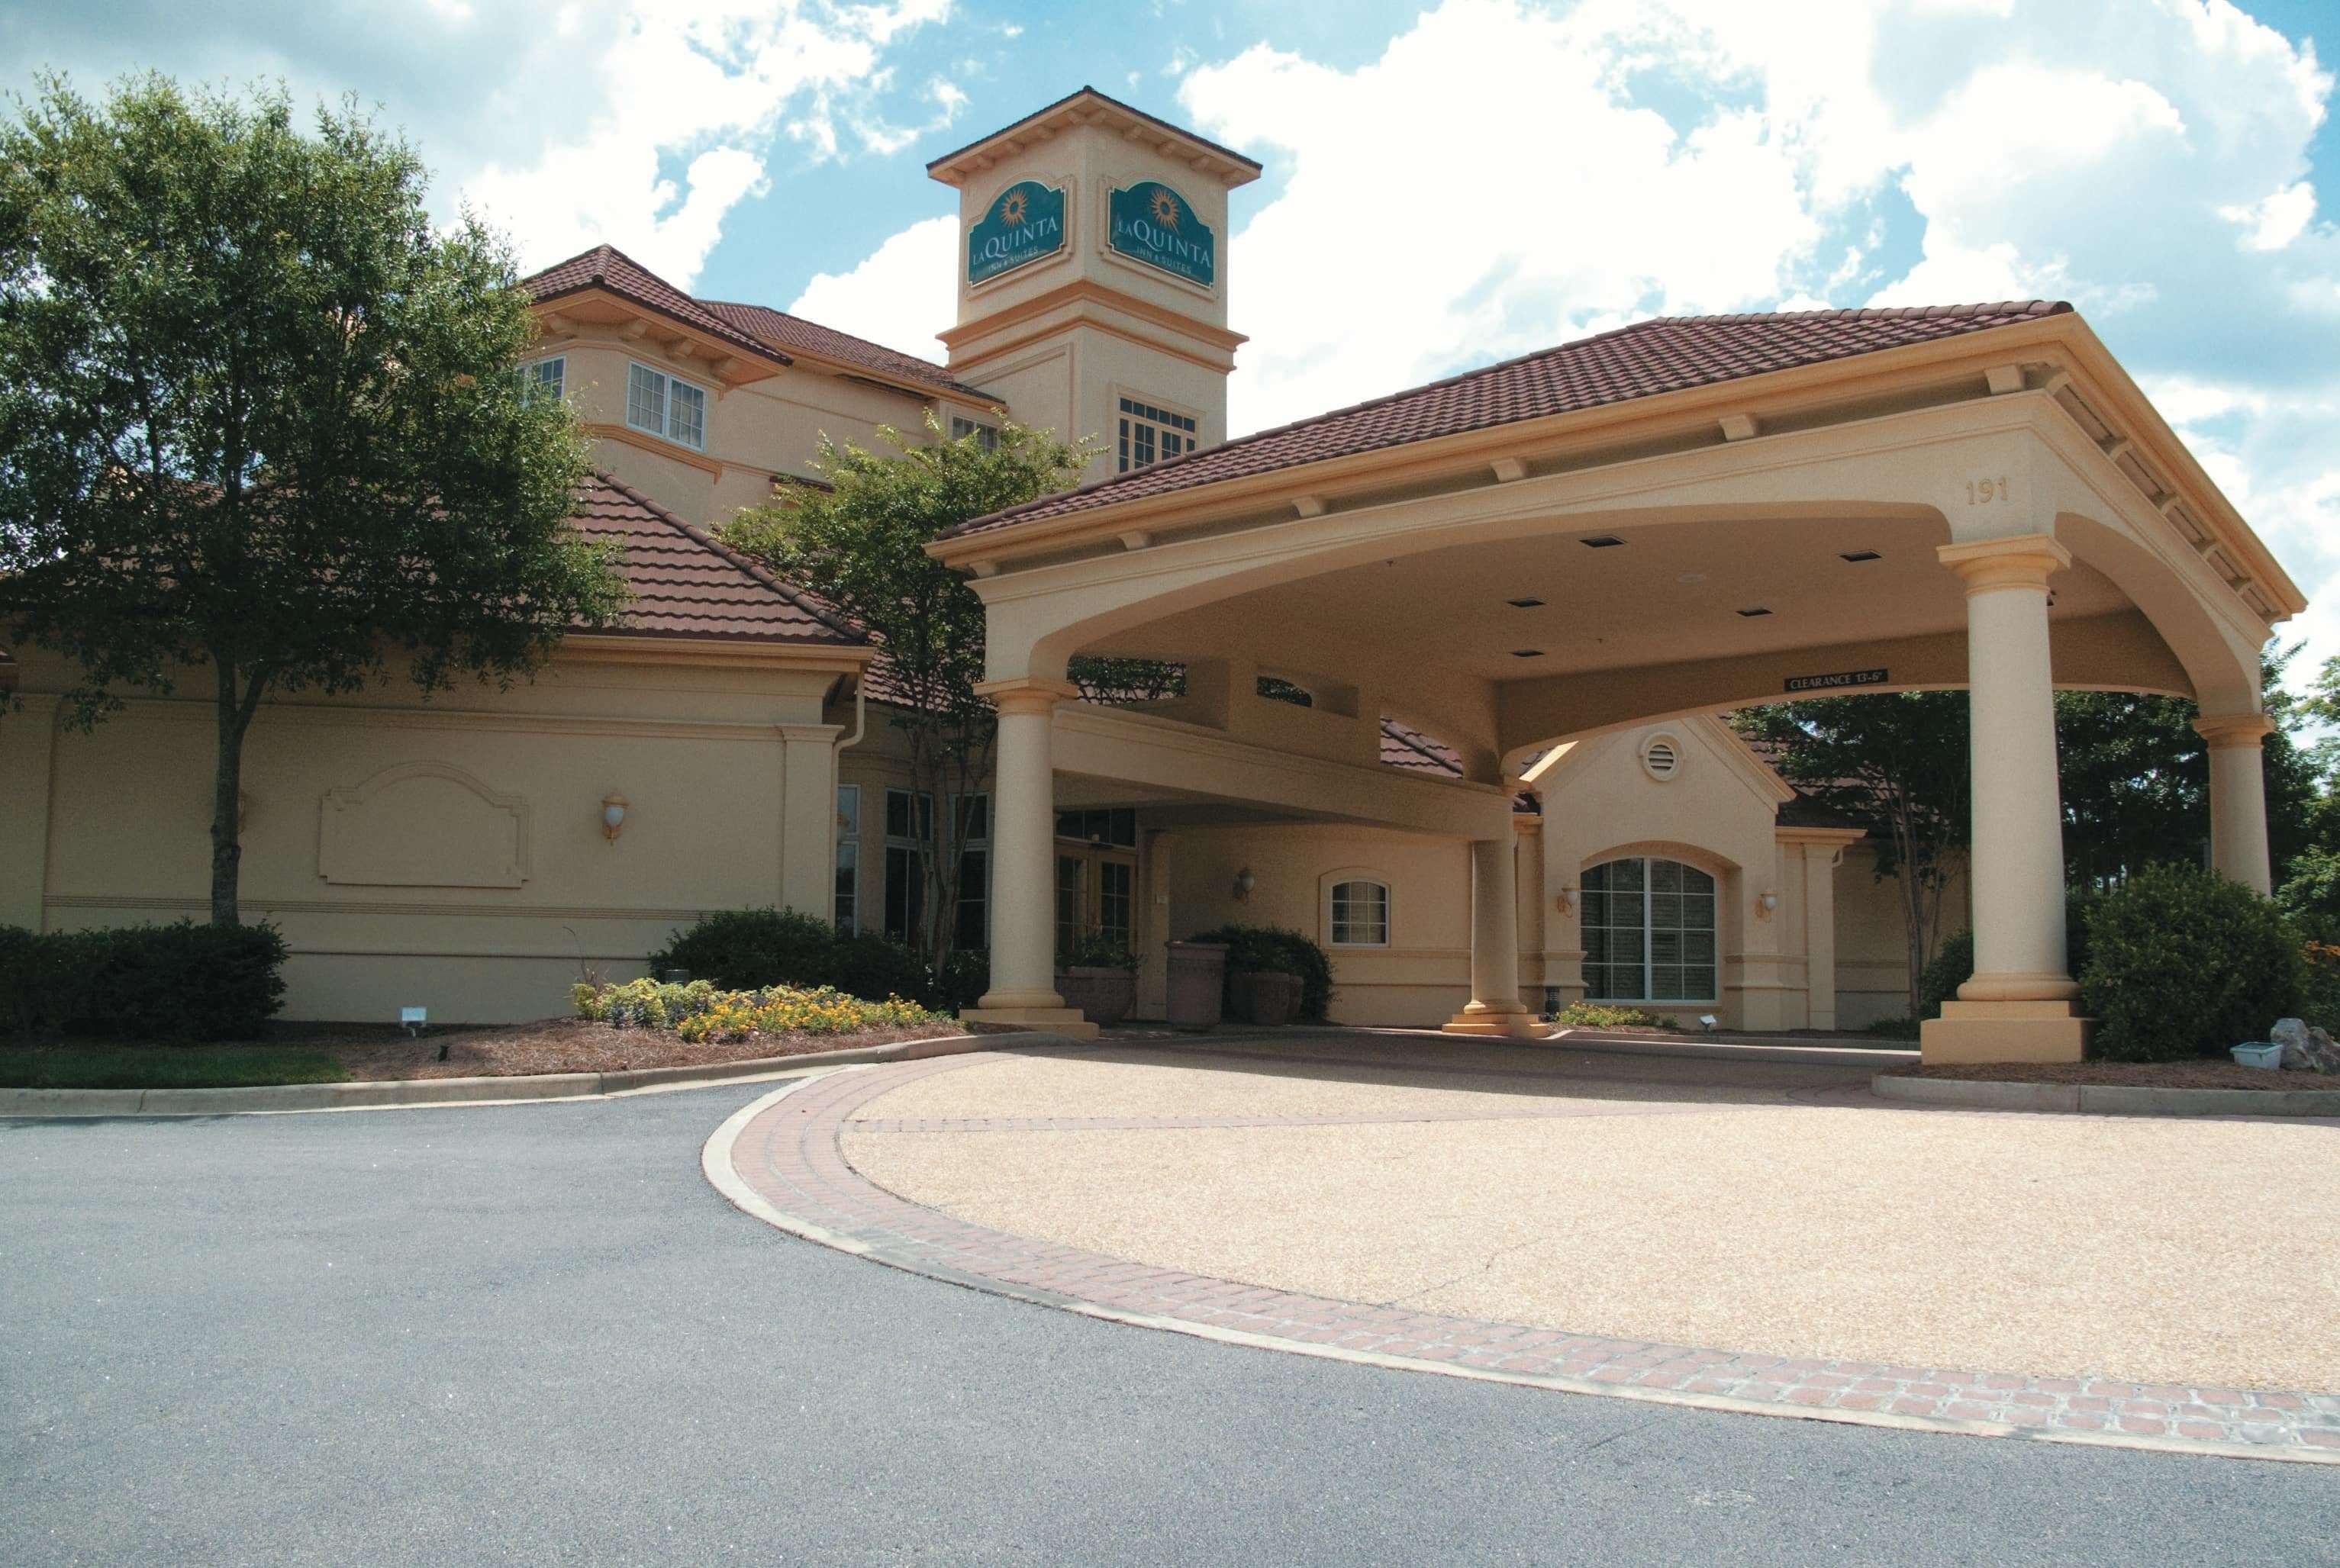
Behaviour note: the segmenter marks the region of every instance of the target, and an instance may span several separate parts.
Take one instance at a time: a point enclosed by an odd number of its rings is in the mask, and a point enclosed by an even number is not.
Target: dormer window
[[[704,448],[706,393],[704,390],[636,362],[630,366],[627,418],[629,426],[697,450]]]

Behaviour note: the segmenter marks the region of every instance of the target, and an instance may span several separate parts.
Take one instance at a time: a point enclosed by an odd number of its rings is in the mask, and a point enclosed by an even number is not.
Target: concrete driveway
[[[2316,1468],[1943,1437],[1638,1406],[1254,1352],[1044,1310],[907,1275],[787,1238],[729,1208],[699,1176],[700,1143],[760,1086],[564,1105],[124,1123],[0,1124],[0,1558],[9,1563],[621,1562],[1319,1562],[2189,1563],[2248,1557],[2334,1563],[2340,1473]]]
[[[2340,1185],[2308,1174],[2340,1169],[2340,1125],[2295,1120],[2180,1119],[1939,1111],[1873,1098],[1867,1068],[1715,1060],[1332,1032],[1011,1057],[919,1076],[855,1108],[843,1147],[852,1165],[887,1189],[978,1225],[1172,1269],[1337,1298],[1611,1336],[1779,1355],[2240,1389],[2340,1391],[2340,1336],[2302,1328],[2340,1322]]]

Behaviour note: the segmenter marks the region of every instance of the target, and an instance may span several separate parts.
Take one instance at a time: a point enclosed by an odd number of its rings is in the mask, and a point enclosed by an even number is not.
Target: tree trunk
[[[216,701],[217,739],[212,842],[211,921],[214,925],[233,926],[240,924],[239,902],[240,846],[240,784],[243,728],[239,723],[233,668],[219,665]]]

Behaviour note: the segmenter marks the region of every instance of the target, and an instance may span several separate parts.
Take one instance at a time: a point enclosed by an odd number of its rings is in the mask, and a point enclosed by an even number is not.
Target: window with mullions
[[[1197,421],[1192,417],[1159,408],[1124,397],[1118,400],[1118,467],[1123,472],[1189,452],[1197,446]]]
[[[706,394],[703,390],[635,362],[630,368],[627,421],[632,428],[651,433],[694,449],[704,449]]]
[[[955,799],[954,840],[960,862],[954,936],[954,946],[968,951],[988,947],[988,795],[977,794]]]
[[[565,375],[565,356],[556,356],[522,365],[520,371],[523,391],[532,399],[557,401],[563,396]]]
[[[1631,856],[1595,866],[1585,873],[1581,892],[1586,991],[1590,999],[1607,1001],[1710,1001],[1716,998],[1717,927],[1716,881],[1709,874],[1674,861]]]
[[[1331,897],[1331,944],[1337,946],[1388,946],[1389,890],[1384,883],[1368,880],[1353,880],[1334,884]]]
[[[1057,814],[1056,833],[1058,838],[1078,839],[1093,844],[1133,847],[1136,844],[1135,813],[1131,807],[1106,810],[1071,811]]]
[[[927,873],[926,856],[932,852],[934,838],[933,797],[925,794],[889,788],[886,793],[885,935],[915,944],[923,940]]]
[[[985,451],[996,450],[1000,434],[997,427],[954,414],[950,419],[949,428],[950,438],[955,440],[972,436],[976,438],[977,446]]]
[[[839,930],[850,932],[858,931],[860,787],[855,784],[839,785],[837,796],[837,839],[835,863],[835,922]]]

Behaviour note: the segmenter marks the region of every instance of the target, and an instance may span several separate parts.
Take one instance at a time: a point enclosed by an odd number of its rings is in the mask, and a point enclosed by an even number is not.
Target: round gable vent
[[[1670,735],[1652,735],[1644,743],[1641,753],[1642,766],[1653,778],[1662,781],[1670,780],[1677,774],[1681,764],[1681,758],[1678,741]]]

